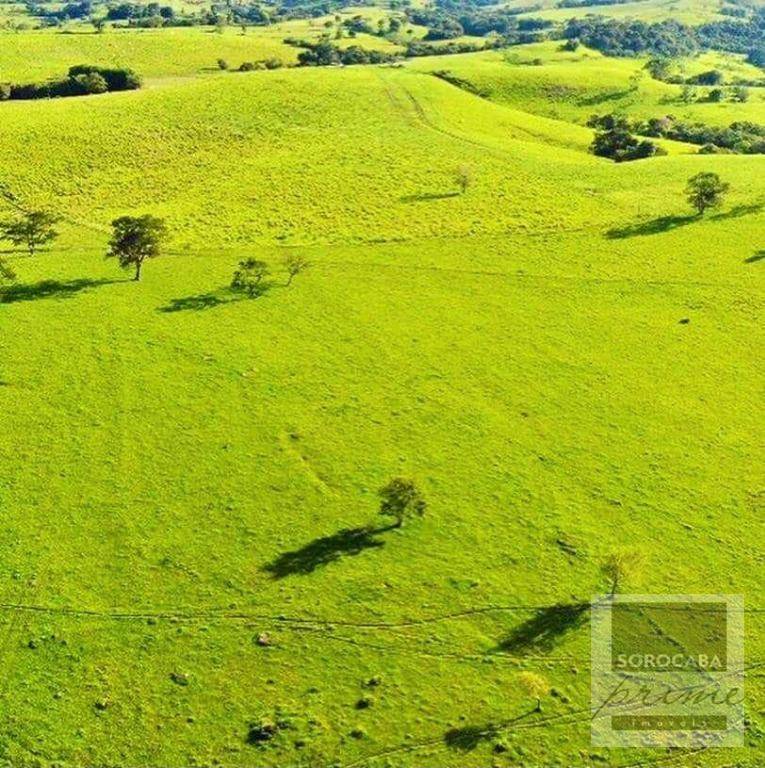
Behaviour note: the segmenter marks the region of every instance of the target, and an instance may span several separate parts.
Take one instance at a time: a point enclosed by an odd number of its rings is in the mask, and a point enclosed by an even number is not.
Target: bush
[[[0,99],[25,100],[78,96],[116,91],[139,89],[141,82],[140,77],[130,69],[110,69],[87,65],[78,65],[70,68],[66,79],[48,81],[44,83],[14,84],[0,86]]]
[[[612,159],[616,162],[625,162],[648,158],[665,153],[656,144],[648,140],[641,140],[632,135],[625,127],[621,126],[611,130],[601,131],[597,133],[590,149],[595,155]]]
[[[78,95],[99,94],[105,93],[109,90],[108,83],[101,74],[93,72],[93,73],[78,75],[72,79],[73,87],[80,92]]]

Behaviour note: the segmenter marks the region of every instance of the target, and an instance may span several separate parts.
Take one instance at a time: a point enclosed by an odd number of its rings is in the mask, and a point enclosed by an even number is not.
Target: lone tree
[[[298,254],[290,254],[285,259],[284,264],[288,274],[288,279],[286,285],[290,286],[295,276],[305,271],[310,267],[310,263],[302,256]]]
[[[0,225],[0,238],[9,240],[15,246],[25,246],[31,257],[42,246],[52,241],[58,237],[58,233],[54,226],[60,218],[46,211],[29,211],[22,214],[22,218],[6,221]]]
[[[16,278],[16,274],[6,262],[2,259],[0,259],[0,284],[7,282],[13,282]]]
[[[377,492],[381,500],[380,513],[395,518],[394,526],[398,528],[402,526],[405,519],[417,516],[422,517],[425,513],[427,505],[421,493],[412,479],[398,477],[393,479]]]
[[[465,194],[465,193],[473,183],[474,179],[473,169],[466,165],[463,165],[458,168],[455,174],[455,182],[459,188],[461,194]]]
[[[254,298],[263,294],[267,288],[264,278],[269,274],[268,263],[252,258],[250,258],[239,262],[238,268],[234,273],[231,284],[233,290],[247,293],[250,298]]]
[[[527,694],[536,701],[535,712],[542,712],[542,699],[550,693],[550,683],[542,676],[534,672],[526,671],[519,674],[519,682]]]
[[[718,174],[711,172],[702,172],[689,179],[686,189],[687,200],[697,211],[702,217],[707,209],[719,207],[730,187],[728,183],[722,181]]]
[[[601,573],[610,581],[610,595],[613,596],[617,593],[622,583],[627,580],[637,577],[642,567],[644,560],[642,553],[635,550],[622,550],[610,554],[601,565]]]
[[[139,282],[143,263],[148,258],[153,258],[160,255],[162,243],[167,234],[167,228],[164,220],[147,214],[139,217],[123,216],[112,221],[113,233],[109,243],[110,248],[107,254],[107,258],[116,258],[123,269],[135,269],[134,280]]]

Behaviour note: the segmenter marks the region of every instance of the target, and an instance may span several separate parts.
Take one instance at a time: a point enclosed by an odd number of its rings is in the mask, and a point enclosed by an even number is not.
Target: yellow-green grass
[[[38,31],[21,33],[0,33],[0,80],[29,81],[64,75],[68,67],[80,63],[130,67],[146,78],[173,75],[187,75],[217,68],[217,60],[222,57],[235,67],[244,61],[254,61],[275,57],[287,63],[296,61],[298,50],[282,43],[282,38],[290,35],[291,31],[271,30],[250,30],[244,35],[239,28],[225,28],[221,34],[212,28],[172,28],[157,30],[117,30],[111,28],[101,34],[82,26],[77,32]]]
[[[607,552],[628,542],[646,553],[648,565],[628,588],[661,593],[743,593],[750,607],[762,607],[761,371],[763,284],[765,158],[679,154],[620,166],[587,154],[587,129],[482,100],[414,68],[335,68],[216,75],[131,93],[0,105],[0,179],[27,205],[50,207],[64,216],[61,240],[36,259],[10,254],[21,281],[0,303],[0,552],[0,617],[4,666],[0,758],[9,765],[279,766],[378,765],[456,768],[491,765],[627,765],[665,758],[666,752],[594,750],[589,737],[589,634],[586,623],[551,639],[553,647],[497,649],[536,612],[531,607],[586,600],[604,587],[598,566]],[[275,579],[263,566],[314,541],[313,557],[333,552],[344,530],[378,522],[376,488],[396,473],[416,476],[429,503],[426,517],[309,573]],[[172,235],[166,256],[148,263],[138,284],[103,259],[111,217],[140,211],[167,217]],[[759,765],[765,688],[755,672],[748,681],[749,749],[671,756],[683,768]],[[691,216],[683,195],[686,178],[713,169],[733,185],[725,207],[702,218]],[[239,258],[262,257],[274,267],[276,285],[258,300],[237,300],[224,289]],[[518,679],[526,668],[544,674],[557,690],[537,716]],[[508,751],[495,756],[495,739],[445,741],[448,731],[514,720],[501,737]],[[265,747],[247,743],[248,725],[266,716],[291,724]],[[747,661],[765,659],[762,613],[748,615]],[[313,265],[287,289],[280,259],[297,250]],[[460,196],[452,177],[459,166],[469,165],[476,181]]]
[[[549,7],[524,14],[531,17],[544,18],[556,21],[564,21],[570,18],[579,18],[589,15],[593,15],[617,19],[637,19],[648,22],[655,22],[672,19],[689,24],[697,24],[722,18],[719,14],[722,4],[721,0],[638,0],[629,3],[575,8],[557,8],[555,2],[548,2]],[[528,3],[519,1],[515,5],[528,5]]]
[[[697,102],[687,104],[682,101],[682,87],[654,80],[644,69],[647,60],[605,57],[594,51],[581,49],[575,53],[560,51],[554,42],[496,51],[449,57],[430,57],[412,61],[407,65],[416,70],[430,72],[445,70],[466,81],[496,102],[549,117],[584,124],[592,114],[618,112],[642,118],[672,114],[679,118],[719,125],[726,125],[737,120],[748,120],[765,124],[765,88],[751,88],[748,103],[714,103],[702,101],[711,88],[697,88]],[[727,62],[734,71],[751,72],[738,58],[706,56],[701,61],[683,62],[684,70],[702,71]]]

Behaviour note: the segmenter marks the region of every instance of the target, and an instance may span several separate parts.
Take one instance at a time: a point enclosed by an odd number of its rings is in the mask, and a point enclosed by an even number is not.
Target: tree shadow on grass
[[[651,220],[638,222],[624,227],[610,229],[606,234],[607,239],[625,239],[630,237],[655,235],[674,230],[692,223],[705,220],[702,216],[694,214],[679,216],[666,216]],[[738,205],[727,211],[708,216],[708,221],[724,221],[758,213],[765,207],[762,202],[748,205]]]
[[[469,752],[475,750],[482,742],[491,740],[497,736],[499,731],[499,726],[491,724],[484,725],[473,725],[451,729],[444,734],[443,740],[445,745],[450,749],[462,752]]]
[[[446,747],[453,750],[466,753],[475,750],[480,744],[497,738],[502,730],[506,729],[515,723],[525,719],[536,713],[535,709],[509,720],[499,723],[489,723],[482,725],[471,725],[448,730],[444,735],[443,740]]]
[[[613,228],[606,233],[607,239],[626,239],[631,237],[655,235],[674,230],[700,220],[698,216],[694,215],[687,215],[683,216],[666,216],[648,221],[644,221],[618,228]]]
[[[245,293],[235,293],[227,288],[212,292],[173,299],[166,305],[156,310],[163,313],[172,313],[184,311],[202,311],[246,300],[254,300],[266,294],[276,286],[273,282],[261,284],[259,294],[251,296]]]
[[[110,279],[77,279],[68,281],[46,280],[29,284],[14,284],[0,289],[0,303],[11,303],[52,298],[68,298],[74,295],[92,288],[117,283],[123,281]]]
[[[241,297],[219,295],[219,293],[210,292],[207,293],[172,299],[168,304],[157,310],[164,313],[171,313],[183,311],[199,311],[209,309],[230,303]]]
[[[307,575],[320,568],[348,556],[356,556],[368,549],[383,547],[385,542],[380,539],[379,535],[393,529],[394,526],[374,528],[368,526],[351,529],[343,529],[329,536],[318,538],[297,550],[283,553],[263,568],[275,579],[280,579],[292,575]]]
[[[765,206],[763,203],[754,203],[756,204],[744,205],[739,205],[735,206],[728,211],[715,214],[709,217],[712,221],[719,221],[737,218],[761,212]]]
[[[565,634],[576,629],[586,622],[590,607],[590,603],[577,603],[575,604],[558,604],[546,607],[537,611],[535,615],[514,629],[508,637],[501,641],[495,650],[497,652],[508,652],[521,655],[539,652],[550,652]]]
[[[460,192],[452,191],[453,192],[435,193],[423,193],[404,196],[400,197],[401,202],[407,203],[424,202],[448,199],[460,196]]]
[[[749,264],[756,263],[762,260],[765,260],[765,250],[762,250],[745,259],[743,263]]]

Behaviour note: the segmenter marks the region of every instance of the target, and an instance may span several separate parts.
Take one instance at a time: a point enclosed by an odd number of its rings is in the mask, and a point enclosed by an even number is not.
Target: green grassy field
[[[713,103],[701,100],[688,104],[682,101],[682,87],[654,80],[645,70],[646,59],[613,59],[583,48],[574,53],[559,51],[559,44],[548,42],[500,51],[418,59],[411,63],[412,68],[422,72],[446,71],[469,83],[491,100],[526,112],[583,125],[592,114],[618,112],[640,118],[655,117],[671,114],[682,119],[724,126],[741,119],[765,124],[765,88],[752,86],[748,103],[740,104],[731,102]],[[755,81],[762,76],[762,71],[748,64],[738,55],[703,54],[696,58],[678,62],[677,71],[687,76],[712,69],[723,71],[730,85],[738,78]],[[710,91],[710,87],[698,87],[698,100]]]
[[[668,19],[674,19],[689,24],[696,24],[720,18],[719,12],[724,4],[719,0],[636,0],[628,3],[612,5],[588,6],[577,8],[558,8],[556,3],[551,0],[543,3],[543,10],[527,12],[526,16],[551,19],[557,21],[563,21],[570,18],[577,18],[592,14],[616,19],[639,19],[647,21],[662,21]],[[524,0],[515,0],[507,5],[524,7],[538,3],[529,3]]]
[[[40,32],[2,36],[2,76],[38,78],[80,61],[135,65],[153,88],[94,97],[0,104],[0,181],[26,205],[62,214],[61,239],[37,257],[4,253],[20,278],[0,295],[0,657],[0,761],[7,766],[413,766],[431,768],[486,766],[761,766],[765,747],[763,599],[762,373],[765,223],[765,157],[698,155],[695,147],[668,143],[669,156],[619,165],[590,156],[586,116],[618,104],[634,114],[652,114],[680,89],[647,79],[617,98],[642,62],[606,59],[588,51],[566,56],[548,45],[410,62],[404,67],[296,69],[236,74],[199,72],[221,56],[234,60],[296,54],[275,32],[212,34],[196,29],[68,35]],[[589,633],[586,622],[553,607],[586,601],[606,587],[599,566],[608,553],[626,544],[642,551],[647,563],[629,590],[662,593],[741,593],[747,600],[747,748],[697,753],[593,748],[589,735]],[[140,284],[103,258],[112,218],[145,211],[166,218],[171,234],[166,256],[148,263]],[[429,502],[427,516],[398,530],[383,530],[376,490],[396,474],[415,476]],[[683,198],[686,179],[712,169],[732,185],[724,207],[699,220]],[[254,255],[272,264],[274,286],[255,301],[226,289],[238,260]],[[699,120],[764,119],[760,93],[745,105],[691,105]],[[528,670],[544,674],[555,691],[536,715],[519,675]],[[482,99],[428,74],[445,68],[491,91]],[[248,742],[249,727],[265,717],[283,724],[276,738],[260,746]],[[287,287],[281,260],[297,251],[312,267]],[[453,174],[467,164],[476,181],[460,195]],[[542,67],[516,63],[542,56]]]

